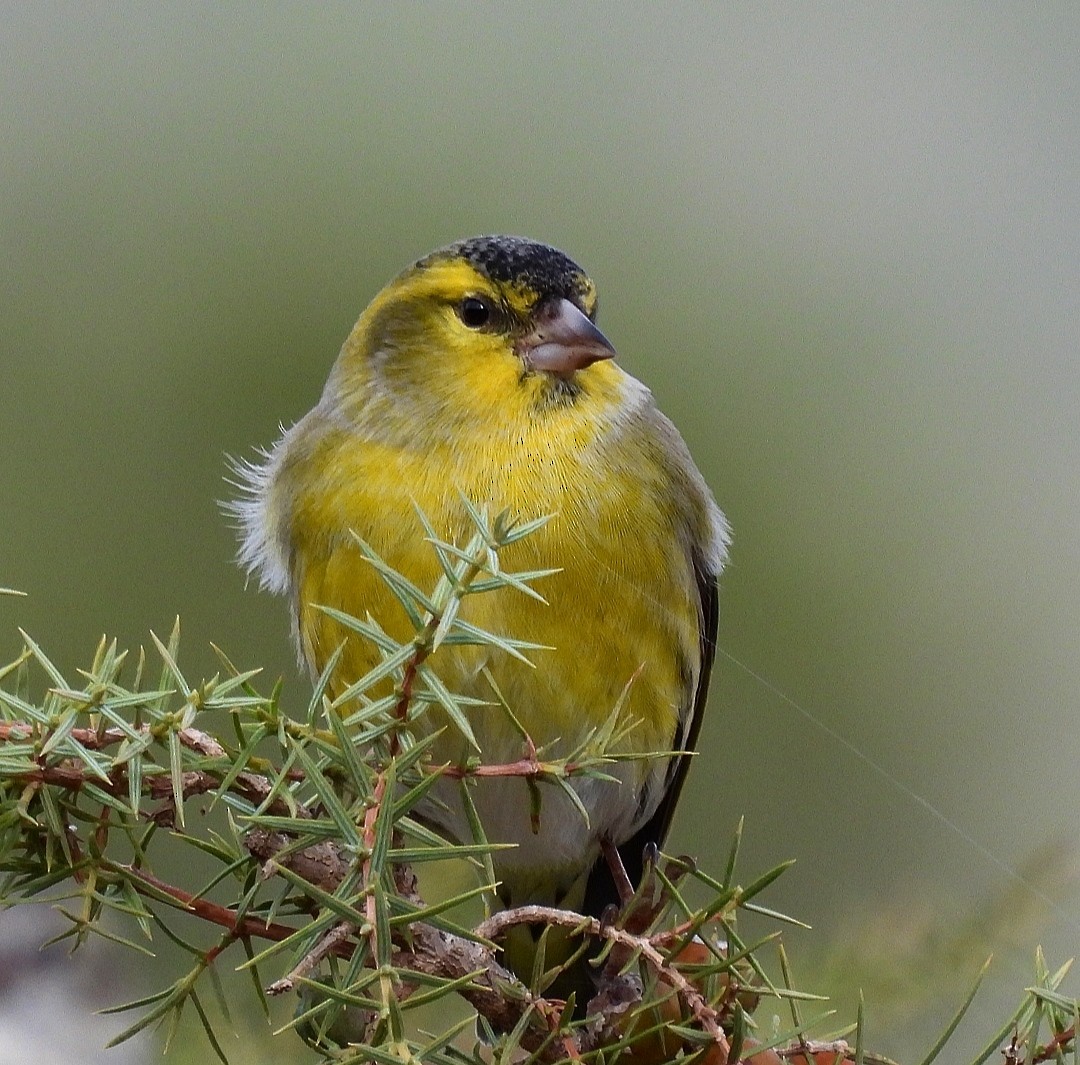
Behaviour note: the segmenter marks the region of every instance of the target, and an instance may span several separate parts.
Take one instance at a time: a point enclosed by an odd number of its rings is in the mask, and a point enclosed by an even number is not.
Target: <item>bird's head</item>
[[[597,300],[594,283],[575,262],[554,248],[519,237],[487,236],[460,241],[420,259],[386,286],[364,312],[345,345],[329,385],[338,400],[350,405],[376,392],[422,412],[428,407],[432,417],[475,418],[503,410],[536,411],[573,402],[616,370],[606,363],[616,352],[594,323]]]

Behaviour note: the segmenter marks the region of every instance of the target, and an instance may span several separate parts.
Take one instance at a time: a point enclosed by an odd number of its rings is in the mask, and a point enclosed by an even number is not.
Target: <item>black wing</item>
[[[700,615],[700,670],[688,727],[682,737],[682,723],[673,739],[673,749],[695,751],[704,713],[716,647],[718,623],[718,598],[717,575],[708,571],[700,559],[695,559]],[[618,850],[631,883],[636,887],[643,874],[642,854],[646,846],[651,843],[661,846],[666,838],[691,760],[688,755],[675,758],[670,768],[665,792],[655,813],[631,838],[619,846]],[[583,912],[598,918],[608,904],[620,901],[606,861],[601,857],[591,871],[586,885]]]

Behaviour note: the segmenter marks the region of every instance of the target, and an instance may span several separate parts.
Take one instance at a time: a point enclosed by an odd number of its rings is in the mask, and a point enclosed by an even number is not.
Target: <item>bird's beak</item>
[[[567,299],[563,298],[542,306],[534,316],[534,329],[517,342],[516,351],[528,368],[567,376],[596,362],[612,358],[616,355],[615,349],[604,335],[579,308]]]

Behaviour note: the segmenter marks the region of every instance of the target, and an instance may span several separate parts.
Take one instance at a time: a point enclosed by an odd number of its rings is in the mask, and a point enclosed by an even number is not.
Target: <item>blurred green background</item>
[[[566,249],[599,283],[603,329],[681,429],[734,528],[732,563],[722,583],[721,647],[710,714],[671,845],[718,867],[740,814],[747,816],[744,868],[748,876],[790,856],[799,860],[767,900],[816,926],[792,937],[797,976],[816,990],[837,988],[845,1017],[865,985],[873,1047],[911,1058],[962,997],[983,956],[998,953],[989,988],[960,1032],[963,1047],[985,1040],[1029,978],[1036,941],[1059,963],[1080,943],[1075,867],[1080,789],[1077,701],[1080,684],[1080,361],[1080,8],[1073,4],[743,5],[426,4],[4,5],[0,44],[0,583],[28,591],[29,599],[0,601],[0,649],[13,655],[22,624],[68,668],[85,662],[102,630],[134,645],[183,617],[188,665],[213,669],[207,642],[289,679],[296,706],[306,697],[293,665],[284,603],[246,589],[220,509],[226,454],[247,455],[310,407],[355,316],[390,275],[438,244],[483,231],[523,233]],[[924,993],[906,1007],[892,983]]]

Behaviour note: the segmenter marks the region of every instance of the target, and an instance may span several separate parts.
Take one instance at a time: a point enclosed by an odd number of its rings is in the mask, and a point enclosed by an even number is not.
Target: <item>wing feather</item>
[[[712,668],[715,656],[719,609],[717,576],[702,558],[696,558],[694,563],[699,605],[699,632],[700,666],[689,712],[681,721],[673,739],[673,749],[695,751],[704,714]],[[648,844],[662,845],[668,833],[692,757],[684,754],[673,759],[668,772],[664,794],[655,812],[639,830],[618,848],[624,866],[632,884],[637,885],[643,873],[642,853]],[[619,901],[615,885],[605,861],[601,858],[592,868],[585,888],[584,913],[598,918],[607,905]]]

